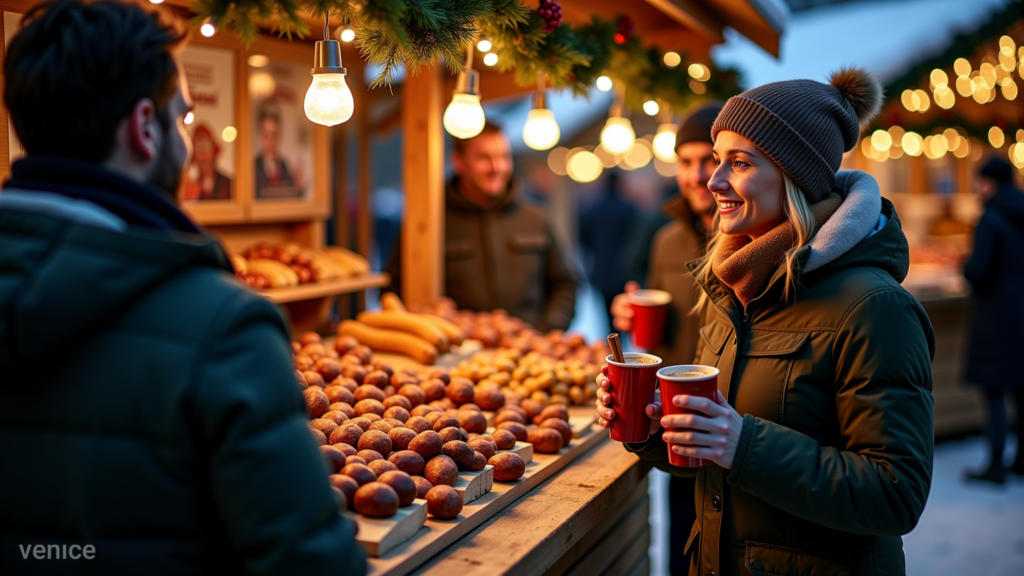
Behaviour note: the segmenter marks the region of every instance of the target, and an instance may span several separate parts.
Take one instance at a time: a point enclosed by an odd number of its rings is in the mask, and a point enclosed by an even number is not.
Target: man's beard
[[[148,184],[157,188],[166,194],[168,199],[177,206],[180,196],[183,172],[183,163],[179,161],[174,156],[169,138],[169,132],[174,127],[170,127],[165,132],[161,148],[146,180]]]

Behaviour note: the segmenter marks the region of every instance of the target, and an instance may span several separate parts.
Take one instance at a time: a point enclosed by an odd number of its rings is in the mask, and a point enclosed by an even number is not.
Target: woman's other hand
[[[731,469],[743,426],[743,418],[726,400],[719,390],[714,401],[698,396],[678,395],[670,399],[676,407],[697,411],[702,414],[665,415],[661,419],[661,424],[666,430],[662,437],[664,441],[672,445],[670,449],[680,455],[710,460],[725,469]],[[693,429],[688,431],[673,431],[681,428]],[[602,393],[599,389],[599,399]]]

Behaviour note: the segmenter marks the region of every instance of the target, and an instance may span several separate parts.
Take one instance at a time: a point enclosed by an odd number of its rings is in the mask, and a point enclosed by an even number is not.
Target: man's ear
[[[129,142],[132,155],[137,155],[142,161],[149,161],[156,157],[159,146],[160,132],[154,128],[158,122],[155,104],[150,98],[141,98],[133,107],[128,118]]]

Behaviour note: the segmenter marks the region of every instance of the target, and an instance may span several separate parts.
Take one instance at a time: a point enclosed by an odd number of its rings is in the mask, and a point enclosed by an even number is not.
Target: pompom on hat
[[[735,132],[751,141],[786,173],[802,191],[812,204],[824,199],[832,189],[844,152],[853,149],[859,141],[861,127],[877,114],[882,102],[882,91],[878,81],[862,68],[846,67],[832,74],[827,84],[809,80],[796,80],[771,83],[746,91],[729,99],[715,121],[712,131],[713,140],[723,130]]]

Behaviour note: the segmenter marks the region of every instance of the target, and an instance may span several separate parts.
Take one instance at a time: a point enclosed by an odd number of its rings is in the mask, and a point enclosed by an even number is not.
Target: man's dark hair
[[[469,146],[469,142],[478,137],[486,135],[502,134],[503,132],[502,127],[489,121],[485,121],[482,131],[476,136],[467,139],[453,138],[454,144],[454,152],[460,156],[464,154]]]
[[[79,0],[58,0],[38,4],[25,14],[21,30],[9,43],[4,64],[5,84],[4,99],[14,128],[28,154],[62,155],[98,162],[108,160],[115,148],[117,127],[141,98],[154,100],[161,124],[167,129],[172,121],[165,109],[179,87],[179,74],[174,54],[185,41],[188,31],[179,19],[148,3],[108,0],[86,3]]]

